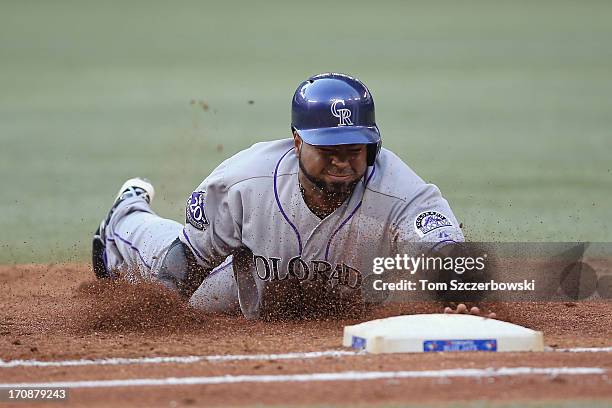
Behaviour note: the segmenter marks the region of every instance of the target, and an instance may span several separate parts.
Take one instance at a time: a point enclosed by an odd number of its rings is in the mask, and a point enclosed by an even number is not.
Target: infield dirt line
[[[452,378],[461,377],[466,378],[501,377],[531,375],[545,375],[549,376],[570,375],[604,375],[607,370],[597,367],[561,367],[547,368],[517,367],[507,368],[491,369],[458,369],[411,371],[396,371],[386,372],[382,371],[362,372],[350,371],[335,373],[319,373],[284,375],[232,375],[201,377],[179,377],[112,380],[69,381],[26,383],[0,383],[0,388],[95,388],[149,386],[187,385],[207,385],[247,383],[302,382],[333,381],[354,381],[392,379]]]
[[[45,361],[35,360],[10,360],[8,361],[0,360],[0,368],[31,367],[64,367],[87,366],[126,365],[151,364],[190,364],[202,362],[245,361],[293,360],[296,359],[312,359],[328,357],[332,357],[339,358],[349,356],[369,355],[363,351],[337,350],[328,350],[326,351],[285,353],[277,354],[254,354],[240,355],[168,356],[129,358],[82,359],[76,360]],[[551,349],[546,351],[563,352],[574,352],[578,353],[587,352],[612,352],[612,347],[604,347],[600,348],[581,348]]]

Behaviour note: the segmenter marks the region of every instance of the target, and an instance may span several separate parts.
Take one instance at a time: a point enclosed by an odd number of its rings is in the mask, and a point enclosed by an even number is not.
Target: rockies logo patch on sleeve
[[[193,192],[187,201],[186,210],[186,221],[193,226],[198,229],[203,230],[205,226],[209,224],[205,212],[205,197],[206,193],[202,191],[196,191],[198,192]]]
[[[436,229],[453,225],[448,219],[447,217],[440,213],[435,211],[427,211],[419,214],[415,220],[415,229],[418,235],[422,237],[428,233]]]

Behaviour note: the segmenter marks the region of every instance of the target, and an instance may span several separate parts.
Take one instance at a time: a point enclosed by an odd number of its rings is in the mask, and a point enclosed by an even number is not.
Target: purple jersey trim
[[[115,240],[112,238],[114,237],[118,238],[121,241],[130,246],[130,248],[136,252],[143,263],[148,269],[151,269],[151,266],[147,263],[137,247],[134,246],[131,242],[126,239],[122,238],[122,237],[115,233],[116,234],[112,234],[112,236],[107,238],[107,240],[111,241]]]
[[[185,229],[184,227],[182,231],[183,235],[187,241],[187,243],[192,251],[200,260],[205,261],[204,257],[202,256],[198,250],[194,247],[186,233]]]
[[[290,221],[283,208],[280,202],[277,189],[277,175],[279,166],[281,162],[286,155],[294,149],[291,148],[281,156],[275,167],[273,183],[274,187],[274,192],[277,205],[280,211],[284,218],[294,231],[296,235],[298,241],[299,251],[299,255],[303,254],[302,253],[302,244],[301,237],[298,230],[294,224]]]
[[[435,250],[435,248],[439,245],[443,243],[456,243],[458,242],[451,239],[446,239],[448,240],[443,240],[438,242],[434,245],[432,246],[431,250]]]
[[[222,271],[226,269],[233,264],[233,260],[224,265],[220,268],[212,270],[209,274],[208,276],[210,276]]]
[[[340,225],[332,234],[329,239],[327,245],[325,255],[326,262],[328,259],[330,248],[332,241],[335,236],[339,231],[354,215],[361,206],[363,199],[363,194],[361,200],[351,213]],[[367,177],[364,188],[364,195],[368,184],[375,172],[375,166],[374,166],[369,176]]]

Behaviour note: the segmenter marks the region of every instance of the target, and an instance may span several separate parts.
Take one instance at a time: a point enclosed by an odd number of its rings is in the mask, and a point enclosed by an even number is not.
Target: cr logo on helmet
[[[333,116],[339,118],[338,126],[353,125],[350,119],[351,115],[351,111],[347,108],[343,108],[339,109],[336,107],[339,102],[344,106],[345,104],[344,100],[334,100],[331,106],[331,111]]]

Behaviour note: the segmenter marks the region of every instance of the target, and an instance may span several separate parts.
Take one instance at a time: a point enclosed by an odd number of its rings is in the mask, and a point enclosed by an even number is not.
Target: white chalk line
[[[560,348],[554,349],[554,351],[561,352],[579,352],[577,353],[586,352],[612,352],[612,346],[610,347],[588,348]]]
[[[249,361],[289,360],[296,359],[313,359],[327,357],[333,357],[337,358],[351,356],[366,355],[367,353],[363,351],[337,350],[327,350],[329,351],[304,352],[273,354],[229,355],[185,356],[169,356],[130,358],[81,359],[77,360],[50,361],[30,360],[10,360],[8,361],[0,360],[0,368],[31,367],[63,367],[86,366],[123,365],[152,364],[191,364],[201,362]],[[554,349],[550,348],[546,351],[563,352],[612,352],[612,347],[603,347],[599,348],[572,348]]]
[[[364,352],[337,350],[327,350],[329,351],[305,352],[274,354],[229,355],[187,356],[182,356],[127,358],[88,359],[55,361],[23,360],[12,360],[8,361],[0,360],[0,368],[27,367],[56,367],[79,366],[104,365],[158,364],[168,363],[183,364],[190,364],[200,362],[249,361],[254,361],[304,359],[309,359],[327,357],[335,357],[352,356],[364,354]]]
[[[67,381],[28,383],[0,383],[0,388],[95,388],[118,387],[160,386],[177,385],[211,385],[245,383],[305,382],[326,381],[354,381],[392,379],[421,378],[445,378],[466,377],[471,378],[520,376],[525,375],[544,375],[549,376],[572,375],[598,375],[605,374],[606,370],[596,367],[567,367],[547,368],[517,367],[505,368],[428,370],[424,371],[386,371],[361,372],[351,371],[332,373],[322,373],[279,375],[232,375],[201,377],[179,377],[112,380]]]

